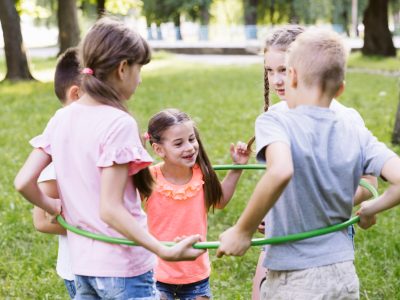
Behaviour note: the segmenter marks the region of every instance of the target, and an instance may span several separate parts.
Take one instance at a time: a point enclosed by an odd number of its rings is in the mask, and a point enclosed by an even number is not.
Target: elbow
[[[18,174],[14,180],[14,187],[18,192],[22,194],[27,188],[29,184],[28,181],[25,180],[20,176]]]
[[[283,187],[287,185],[293,177],[294,171],[292,166],[290,167],[286,166],[285,168],[277,168],[271,169],[269,170],[271,175],[276,181],[278,184],[278,185]]]
[[[108,225],[112,226],[112,223],[111,225],[113,218],[112,209],[106,205],[102,204],[100,206],[100,219],[105,223]]]

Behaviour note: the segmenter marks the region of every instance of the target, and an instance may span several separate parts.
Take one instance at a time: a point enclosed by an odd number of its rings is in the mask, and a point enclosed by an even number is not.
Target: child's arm
[[[203,253],[204,250],[193,249],[192,245],[200,240],[199,235],[186,238],[173,247],[168,247],[163,245],[147,231],[139,225],[136,220],[124,205],[123,200],[124,191],[128,178],[128,164],[114,164],[114,166],[102,168],[101,179],[100,214],[101,219],[110,226],[129,239],[137,243],[147,249],[153,252],[164,260],[174,261],[179,260],[193,260]]]
[[[46,212],[40,208],[35,206],[33,212],[33,223],[36,230],[43,233],[55,234],[66,235],[66,230],[62,226],[57,223],[52,223],[48,216]],[[40,190],[48,196],[54,199],[58,199],[59,198],[56,180],[47,180],[39,183]]]
[[[361,186],[358,186],[353,200],[354,202],[354,206],[356,206],[360,204],[362,202],[369,199],[373,196],[370,191],[365,188]],[[378,187],[378,182],[376,177],[374,176],[369,175],[366,175],[362,176],[362,180],[363,179],[377,189]]]
[[[219,209],[223,209],[228,203],[231,199],[233,195],[238,181],[242,173],[242,170],[230,170],[227,174],[223,180],[221,184],[223,195],[221,201],[215,207]],[[238,141],[237,145],[231,144],[230,149],[230,153],[234,164],[242,165],[247,163],[249,159],[250,155],[250,151],[247,150],[247,144]]]
[[[366,201],[361,203],[361,207],[356,214],[360,216],[359,226],[364,229],[371,227],[375,222],[375,214],[384,211],[393,207],[400,203],[400,158],[396,156],[391,158],[384,164],[381,172],[381,176],[387,180],[391,184],[382,195],[376,199],[370,201]]]
[[[54,216],[58,215],[61,211],[61,201],[58,199],[53,199],[44,194],[39,188],[37,181],[39,176],[41,172],[51,161],[51,157],[46,153],[40,149],[34,149],[29,156],[22,168],[21,168],[14,181],[14,185],[17,191],[23,195],[25,199],[37,206],[48,212],[50,215]]]
[[[221,244],[217,251],[217,257],[221,257],[224,255],[231,255],[240,256],[244,254],[250,246],[252,236],[260,223],[270,209],[275,203],[288,183],[291,179],[293,174],[293,166],[290,148],[286,143],[280,142],[275,142],[266,147],[266,159],[268,168],[256,186],[248,204],[236,224],[220,235]]]

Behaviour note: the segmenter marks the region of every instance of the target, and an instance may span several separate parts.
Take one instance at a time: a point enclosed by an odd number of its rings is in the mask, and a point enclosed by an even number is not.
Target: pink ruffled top
[[[63,212],[67,222],[74,226],[93,232],[115,237],[123,237],[101,220],[99,213],[100,191],[100,177],[103,168],[118,164],[129,164],[129,175],[134,174],[150,164],[153,160],[142,146],[135,120],[127,113],[107,105],[87,106],[78,103],[74,103],[57,111],[42,134],[31,140],[32,146],[42,149],[51,156],[54,164],[59,192],[61,196]],[[156,261],[154,255],[142,247],[132,247],[101,242],[77,235],[68,230],[68,242],[70,250],[73,272],[78,275],[114,277],[128,277],[140,275],[152,269]],[[124,204],[127,209],[143,228],[147,228],[147,218],[141,207],[140,199],[132,180],[128,180],[123,197]]]
[[[161,164],[149,167],[156,182],[156,188],[145,204],[145,206],[148,216],[148,223],[150,232],[158,239],[164,241],[172,241],[178,236],[187,236],[195,234],[201,234],[202,240],[206,240],[207,232],[207,214],[205,203],[203,187],[204,183],[203,179],[203,175],[199,166],[195,165],[193,168],[193,174],[191,179],[187,184],[181,185],[172,184],[165,179],[161,171]],[[194,261],[173,262],[169,262],[159,259],[155,274],[158,281],[171,284],[187,284],[197,282],[210,276],[210,264],[208,251]]]

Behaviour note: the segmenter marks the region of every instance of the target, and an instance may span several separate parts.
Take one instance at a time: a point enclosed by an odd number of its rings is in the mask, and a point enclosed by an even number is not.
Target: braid
[[[269,83],[267,71],[265,67],[264,68],[264,112],[268,111],[270,105],[269,92]]]

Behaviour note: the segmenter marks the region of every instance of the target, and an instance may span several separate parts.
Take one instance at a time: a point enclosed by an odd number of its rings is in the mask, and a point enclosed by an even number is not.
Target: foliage
[[[57,246],[57,237],[34,232],[31,220],[31,205],[15,192],[12,185],[13,178],[30,151],[28,140],[42,131],[49,118],[59,106],[53,94],[52,83],[33,82],[16,84],[2,83],[0,87],[0,96],[3,104],[0,108],[0,150],[2,154],[0,158],[0,248],[2,252],[0,259],[0,299],[68,299],[62,282],[55,273]],[[144,132],[150,116],[162,108],[177,107],[189,113],[197,123],[205,145],[213,164],[229,163],[229,144],[238,140],[245,140],[253,135],[254,120],[261,111],[263,103],[262,67],[258,65],[248,66],[218,66],[184,63],[167,54],[156,55],[154,60],[143,68],[143,82],[134,98],[130,100],[129,105]],[[400,210],[396,208],[379,216],[378,225],[367,231],[356,230],[356,265],[360,278],[362,299],[400,299],[399,278],[400,273],[399,246],[400,233],[397,229],[397,221],[400,217]],[[394,120],[394,108],[397,104],[397,79],[380,75],[368,74],[363,71],[348,73],[346,93],[338,100],[359,110],[369,128],[382,142],[389,143]],[[244,257],[216,259],[214,250],[210,251],[212,262],[211,286],[215,299],[250,299],[251,282],[259,252],[259,248],[252,248]],[[234,223],[245,205],[261,173],[248,171],[243,174],[234,197],[226,209],[209,215],[209,240],[216,240],[221,232]],[[54,65],[54,60],[45,60],[42,65],[40,61],[34,61],[33,73]],[[385,67],[385,62],[381,60],[381,66]],[[0,62],[0,73],[4,71]],[[353,66],[357,67],[355,59]],[[400,148],[395,149],[400,153]]]

